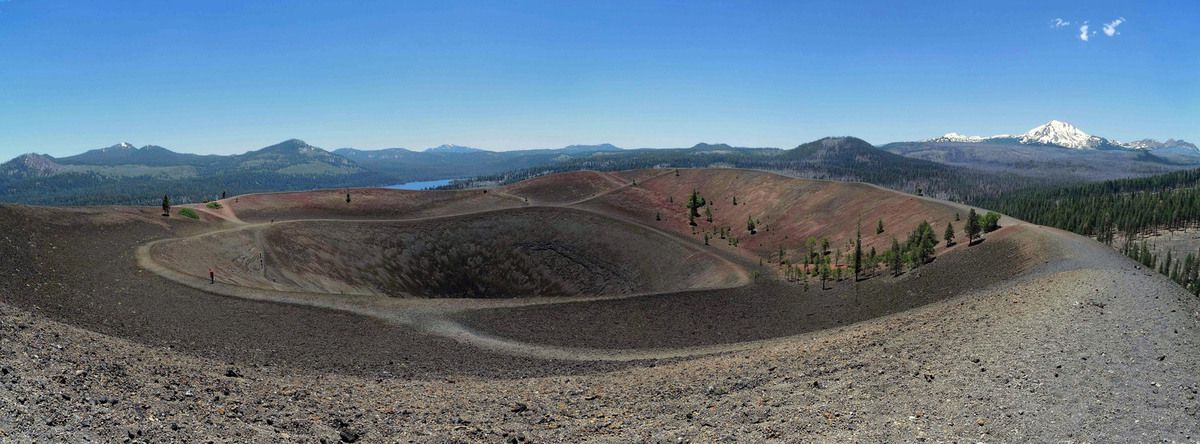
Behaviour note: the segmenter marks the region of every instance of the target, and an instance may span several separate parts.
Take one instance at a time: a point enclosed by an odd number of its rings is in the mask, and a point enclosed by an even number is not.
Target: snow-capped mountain
[[[1200,148],[1193,144],[1183,140],[1173,139],[1168,139],[1162,142],[1152,139],[1143,139],[1121,144],[1121,145],[1131,149],[1148,150],[1153,150],[1171,148],[1188,148],[1192,150],[1200,151]]]
[[[1005,139],[1012,138],[1015,136],[1007,135],[996,135],[988,137],[980,136],[971,136],[965,135],[955,132],[951,132],[939,137],[927,140],[930,142],[950,142],[973,143],[978,143],[996,139]]]
[[[426,149],[425,152],[430,153],[448,153],[459,154],[486,151],[478,148],[449,144],[444,144],[439,146]]]
[[[1167,148],[1179,149],[1183,148],[1200,151],[1195,145],[1181,140],[1169,139],[1165,142],[1148,139],[1125,143],[1089,134],[1066,122],[1055,119],[1019,135],[970,136],[954,132],[948,133],[940,137],[927,140],[927,142],[985,143],[1016,143],[1028,145],[1042,145],[1081,150],[1103,149],[1156,150]]]
[[[1106,139],[1090,135],[1074,126],[1068,123],[1056,120],[1051,121],[1035,128],[1018,137],[1019,142],[1025,144],[1032,144],[1051,145],[1075,149],[1094,149],[1106,143]]]

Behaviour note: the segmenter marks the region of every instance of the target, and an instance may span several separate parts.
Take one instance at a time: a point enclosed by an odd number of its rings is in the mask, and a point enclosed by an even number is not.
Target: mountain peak
[[[1020,143],[1053,145],[1076,149],[1092,149],[1104,143],[1104,139],[1089,134],[1066,122],[1058,120],[1052,120],[1047,123],[1034,128],[1019,137]]]
[[[715,144],[705,143],[702,142],[695,145],[690,149],[701,150],[728,150],[733,148],[725,143],[719,143]]]
[[[54,158],[50,156],[36,153],[27,153],[19,156],[3,164],[0,164],[0,174],[12,176],[43,176],[52,174],[64,168],[55,162]]]
[[[308,152],[320,150],[321,149],[308,144],[302,140],[293,138],[261,149],[258,151],[269,152]]]
[[[928,139],[927,142],[947,142],[970,143],[997,142],[1015,142],[1023,144],[1046,145],[1074,149],[1094,149],[1114,146],[1114,144],[1106,139],[1088,134],[1067,122],[1055,119],[1016,136],[1004,134],[987,137],[966,135],[955,132],[951,132],[936,138]]]

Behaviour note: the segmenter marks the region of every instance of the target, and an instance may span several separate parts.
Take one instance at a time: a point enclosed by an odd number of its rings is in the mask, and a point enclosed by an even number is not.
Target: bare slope
[[[162,264],[202,280],[208,268],[215,268],[223,282],[258,288],[340,294],[378,294],[403,297],[452,297],[495,298],[541,296],[612,296],[732,285],[742,279],[738,269],[708,252],[643,227],[576,210],[561,208],[529,208],[405,222],[302,221],[272,224],[155,244],[150,253]]]
[[[539,177],[519,182],[505,187],[505,191],[535,204],[559,205],[571,203],[594,197],[600,194],[617,188],[627,184],[627,180],[613,173],[589,171],[577,171]]]
[[[807,251],[808,240],[830,239],[832,249],[840,248],[845,254],[861,222],[864,248],[874,247],[881,251],[889,246],[893,236],[901,240],[923,220],[929,221],[940,235],[946,224],[953,221],[960,208],[864,184],[798,179],[760,171],[729,169],[680,169],[678,175],[667,172],[580,204],[581,207],[673,231],[696,239],[723,228],[739,240],[741,248],[759,256],[776,254],[781,247],[793,258]],[[686,204],[693,190],[706,200],[708,207],[700,209],[695,230],[689,225]],[[746,221],[752,218],[757,222],[757,234],[749,234]],[[886,232],[876,235],[876,224],[883,220]],[[713,222],[707,222],[707,211],[712,213]],[[711,243],[722,244],[723,240],[715,239]],[[961,233],[961,222],[954,223]],[[656,222],[656,214],[663,220]]]
[[[312,219],[334,218],[339,219],[406,219],[449,215],[516,207],[522,205],[518,200],[478,190],[460,191],[423,191],[380,189],[341,189],[298,192],[254,194],[230,198],[220,201],[242,220],[248,222],[269,222],[273,220]],[[348,194],[351,201],[346,200]]]

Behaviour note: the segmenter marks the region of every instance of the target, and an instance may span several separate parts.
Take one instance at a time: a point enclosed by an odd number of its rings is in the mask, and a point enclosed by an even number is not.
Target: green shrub
[[[199,216],[193,209],[189,208],[183,208],[179,210],[179,214],[182,216],[198,220]]]
[[[218,202],[214,201],[213,202],[209,202],[206,206],[211,209],[222,209],[222,205]]]

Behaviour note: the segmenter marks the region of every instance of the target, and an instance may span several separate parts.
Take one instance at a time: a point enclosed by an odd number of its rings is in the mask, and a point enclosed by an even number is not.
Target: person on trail
[[[215,284],[215,275],[214,271],[210,266],[209,270],[210,280],[210,284]]]

